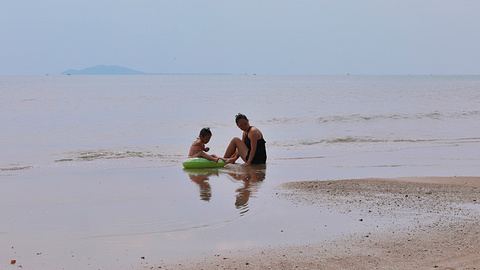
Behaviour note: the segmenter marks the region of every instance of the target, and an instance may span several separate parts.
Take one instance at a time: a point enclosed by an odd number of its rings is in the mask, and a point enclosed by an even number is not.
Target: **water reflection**
[[[251,196],[259,190],[261,183],[266,179],[266,164],[245,166],[234,164],[221,169],[184,169],[184,171],[188,173],[190,180],[194,182],[199,186],[200,192],[200,199],[206,201],[210,201],[212,194],[212,189],[210,184],[208,181],[211,175],[217,176],[221,173],[226,175],[233,181],[242,183],[242,187],[236,189],[235,202],[236,208],[240,210],[241,215],[245,214],[249,210],[248,206],[248,202]]]
[[[252,165],[248,166],[233,166],[224,172],[231,177],[235,181],[241,181],[244,186],[236,190],[236,195],[235,206],[240,210],[240,214],[245,214],[248,210],[248,202],[251,195],[257,192],[261,184],[264,180],[266,176],[266,165]]]
[[[215,169],[211,168],[212,169],[184,169],[188,174],[191,181],[195,182],[199,187],[200,189],[200,199],[206,201],[210,201],[212,194],[211,185],[207,181],[211,175],[216,175],[217,177],[219,173],[219,169]]]

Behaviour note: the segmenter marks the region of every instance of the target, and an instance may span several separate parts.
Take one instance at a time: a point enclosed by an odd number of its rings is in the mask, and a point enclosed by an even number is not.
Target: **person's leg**
[[[232,139],[225,152],[224,158],[229,158],[227,159],[233,158],[238,159],[236,158],[240,157],[245,161],[248,153],[248,149],[247,147],[241,139],[237,137],[236,137]],[[238,154],[238,157],[234,157],[235,154]]]
[[[225,162],[227,162],[227,159],[222,157],[220,157],[214,154],[211,155],[211,156],[216,159],[221,160]]]
[[[235,155],[237,147],[236,144],[238,143],[235,141],[241,141],[241,139],[237,137],[234,137],[229,144],[225,152],[224,157],[225,158],[230,158],[234,156],[232,155]]]
[[[218,160],[218,158],[215,158],[204,152],[200,152],[197,154],[193,156],[196,157],[201,157],[207,159],[211,161],[217,162]]]

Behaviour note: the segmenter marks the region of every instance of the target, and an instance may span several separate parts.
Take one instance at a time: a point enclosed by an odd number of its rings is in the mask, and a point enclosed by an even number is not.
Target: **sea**
[[[480,76],[308,76],[200,75],[76,76],[0,76],[0,244],[0,268],[49,269],[140,269],[147,266],[154,267],[181,259],[223,254],[233,251],[289,245],[299,245],[372,229],[368,222],[356,225],[357,216],[293,204],[278,195],[281,183],[296,181],[433,176],[480,176]],[[266,166],[241,166],[241,161],[221,169],[193,171],[184,170],[182,166],[191,145],[203,127],[210,127],[213,135],[208,145],[211,154],[222,155],[231,139],[243,135],[234,123],[237,112],[245,114],[252,125],[260,129],[267,143],[268,160]]]

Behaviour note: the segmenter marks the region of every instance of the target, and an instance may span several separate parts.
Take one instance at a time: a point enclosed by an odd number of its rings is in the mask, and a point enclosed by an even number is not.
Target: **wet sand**
[[[279,186],[277,195],[296,204],[310,204],[321,210],[335,211],[347,214],[357,214],[361,216],[358,222],[373,223],[371,232],[348,235],[327,241],[300,246],[284,246],[258,250],[239,250],[205,257],[181,261],[174,264],[149,266],[144,269],[480,269],[480,177],[423,177],[419,178],[373,179],[354,179],[350,180],[289,182]],[[380,231],[374,224],[377,220],[379,224],[391,223]]]

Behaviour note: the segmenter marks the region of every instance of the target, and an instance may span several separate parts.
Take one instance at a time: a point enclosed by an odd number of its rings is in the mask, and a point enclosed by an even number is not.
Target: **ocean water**
[[[0,256],[3,261],[14,259],[26,266],[47,269],[69,267],[86,269],[136,267],[222,251],[290,244],[300,244],[369,229],[367,221],[360,225],[353,222],[356,217],[326,211],[313,213],[308,207],[300,209],[275,195],[277,186],[288,181],[341,179],[371,177],[442,176],[480,176],[480,76],[1,76],[0,81],[0,184],[0,216],[4,217],[0,224]],[[183,171],[181,164],[202,127],[209,126],[213,133],[209,152],[222,155],[231,138],[242,134],[235,125],[234,116],[240,112],[246,114],[252,124],[262,131],[267,142],[268,162],[266,167],[242,167],[238,163],[219,170]]]
[[[42,168],[56,162],[128,158],[153,159],[169,164],[182,158],[202,127],[211,126],[214,135],[210,145],[221,154],[231,138],[240,135],[234,124],[234,115],[241,111],[249,117],[252,125],[258,126],[265,134],[270,152],[279,152],[279,156],[271,155],[272,159],[289,156],[286,152],[299,152],[293,157],[302,157],[305,152],[318,152],[357,147],[389,149],[398,145],[440,144],[470,141],[478,139],[480,112],[480,76],[350,76],[314,77],[222,76],[41,76],[37,77],[9,76],[0,78],[0,114],[2,125],[0,136],[2,155],[0,167],[3,171],[18,168]]]

